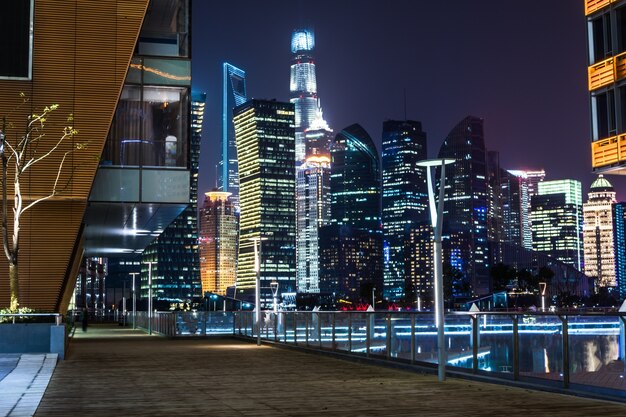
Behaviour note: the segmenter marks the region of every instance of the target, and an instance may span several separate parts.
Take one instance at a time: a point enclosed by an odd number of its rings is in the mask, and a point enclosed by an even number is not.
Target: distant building
[[[558,260],[574,267],[582,272],[583,255],[582,234],[582,199],[581,182],[574,180],[557,180],[539,182],[538,193],[531,198],[531,214],[533,245],[533,250],[546,253]]]
[[[236,141],[233,120],[233,109],[237,106],[244,104],[247,100],[246,79],[246,74],[244,70],[240,69],[229,63],[223,63],[222,100],[222,123],[221,156],[218,166],[218,189],[232,194],[231,199],[235,207],[239,208],[239,184],[237,154]]]
[[[588,196],[588,201],[583,204],[583,231],[584,253],[584,271],[586,275],[596,278],[596,285],[600,287],[617,287],[616,274],[613,205],[616,201],[616,193],[610,182],[600,174],[592,184]]]
[[[295,167],[295,136],[294,127],[295,119],[294,104],[254,99],[234,109],[234,118],[239,168],[240,194],[240,231],[238,255],[237,285],[238,297],[241,290],[246,298],[253,295],[256,283],[254,243],[252,239],[266,239],[261,242],[260,267],[262,304],[267,306],[272,304],[270,284],[273,280],[279,282],[279,293],[296,293],[296,262]]]
[[[305,130],[305,158],[317,156],[330,156],[330,147],[333,137],[333,131],[323,117],[323,113],[321,108],[317,108],[316,117],[311,123],[308,129]]]
[[[338,296],[355,301],[367,294],[367,299],[371,298],[371,289],[375,288],[382,293],[382,247],[380,167],[378,152],[372,139],[360,125],[354,124],[344,129],[336,136],[331,148],[331,225],[324,227],[320,232],[320,286],[322,292],[334,293]]]
[[[406,244],[404,248],[405,287],[404,288],[405,300],[415,304],[419,298],[421,305],[413,305],[416,307],[420,307],[425,300],[432,300],[434,288],[433,269],[433,231],[430,223],[417,223],[412,225],[406,238]]]
[[[464,279],[463,291],[454,295],[465,296],[486,294],[490,292],[488,238],[487,222],[488,200],[486,154],[482,119],[472,116],[468,116],[456,125],[448,135],[440,149],[438,158],[455,158],[455,163],[446,168],[446,181],[443,228],[443,239],[444,263],[448,263],[451,268],[460,271]]]
[[[297,193],[296,197],[297,215],[297,291],[301,293],[319,293],[319,230],[330,223],[330,156],[311,156],[296,170],[297,176],[296,185]]]
[[[545,179],[545,170],[508,170],[508,172],[517,178],[518,184],[513,184],[513,179],[510,179],[511,185],[511,192],[514,193],[518,190],[520,201],[520,216],[521,238],[521,245],[527,249],[532,249],[532,233],[530,215],[530,205],[532,196],[538,194],[538,184]]]
[[[201,232],[200,237],[200,268],[202,288],[202,294],[209,292],[222,295],[226,295],[227,288],[235,285],[236,277],[239,213],[235,208],[230,198],[231,194],[227,192],[213,191],[205,193],[206,197],[200,215]]]
[[[316,116],[319,105],[318,101],[315,62],[312,54],[315,47],[315,39],[314,32],[309,29],[297,29],[292,33],[291,46],[292,58],[290,74],[290,102],[294,104],[295,112],[295,129],[296,141],[295,160],[299,163],[305,159],[306,153],[305,130],[309,128]]]
[[[384,242],[384,297],[390,301],[396,302],[404,299],[406,294],[405,249],[410,242],[409,234],[413,226],[428,222],[429,216],[427,211],[428,199],[425,168],[417,166],[418,162],[427,158],[427,141],[420,122],[407,120],[405,121],[387,121],[383,123],[382,142],[382,218]]]
[[[605,0],[599,1],[585,0],[585,13],[587,17],[588,49],[588,88],[590,97],[591,129],[591,150],[592,168],[597,173],[607,173],[626,174],[626,153],[619,150],[623,149],[626,131],[626,103],[624,99],[626,74],[622,64],[626,57],[624,41],[626,30],[626,0]]]
[[[615,245],[615,259],[616,281],[620,300],[626,299],[626,203],[621,202],[613,205],[614,234],[613,237]]]

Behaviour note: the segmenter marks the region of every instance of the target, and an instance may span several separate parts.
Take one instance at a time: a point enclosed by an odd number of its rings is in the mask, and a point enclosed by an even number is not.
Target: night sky
[[[193,1],[193,88],[208,92],[201,156],[199,191],[203,193],[215,185],[215,166],[218,160],[221,131],[221,63],[226,61],[246,70],[248,97],[289,100],[290,34],[294,28],[309,27],[315,30],[318,92],[326,119],[336,133],[354,122],[362,124],[379,146],[383,120],[405,119],[404,91],[407,97],[406,118],[421,121],[428,136],[429,156],[435,157],[444,138],[457,122],[469,114],[484,118],[487,149],[500,151],[501,167],[508,169],[545,169],[549,180],[570,178],[582,180],[584,201],[594,177],[591,173],[587,82],[586,25],[583,0],[550,0],[529,2],[505,0],[457,0],[437,1],[415,0],[325,0],[320,1],[240,0],[236,1]],[[626,178],[611,175],[610,179],[618,193],[618,200],[626,199]]]

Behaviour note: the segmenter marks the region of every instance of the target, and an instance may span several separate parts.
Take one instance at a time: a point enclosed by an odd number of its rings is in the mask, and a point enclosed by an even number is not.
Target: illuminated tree
[[[71,181],[72,175],[61,185],[59,181],[67,158],[71,153],[84,148],[86,144],[74,144],[71,150],[64,152],[58,167],[54,183],[49,193],[42,197],[34,198],[22,192],[22,180],[31,168],[57,151],[63,142],[79,133],[71,125],[74,117],[70,114],[67,119],[68,125],[63,128],[60,138],[49,140],[44,132],[45,123],[47,119],[59,106],[54,104],[44,108],[41,112],[32,114],[27,117],[26,126],[22,133],[14,132],[15,127],[4,118],[0,132],[0,158],[2,162],[2,235],[4,252],[9,264],[10,310],[17,311],[19,307],[19,281],[18,264],[20,229],[22,215],[33,207],[62,193]],[[8,211],[8,201],[7,197],[8,189],[7,178],[13,175],[13,199],[12,218],[13,226],[10,240],[8,226],[10,218]],[[23,93],[19,95],[23,100],[20,106],[28,102]]]

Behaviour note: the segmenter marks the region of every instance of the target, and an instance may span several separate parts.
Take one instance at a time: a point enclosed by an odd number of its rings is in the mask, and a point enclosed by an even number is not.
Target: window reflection
[[[187,168],[187,132],[188,96],[186,88],[164,87],[147,86],[143,87],[126,85],[124,89],[117,108],[103,155],[103,165],[137,166],[172,167]]]
[[[137,52],[141,55],[162,56],[179,56],[184,57],[189,56],[189,35],[188,20],[187,16],[188,12],[188,0],[151,0],[143,24],[139,39]]]

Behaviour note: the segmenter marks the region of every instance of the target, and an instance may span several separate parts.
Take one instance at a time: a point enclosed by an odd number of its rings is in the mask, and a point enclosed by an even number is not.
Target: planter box
[[[57,353],[60,360],[64,359],[66,334],[64,325],[58,326],[52,323],[20,323],[16,324],[0,324],[0,353]]]

